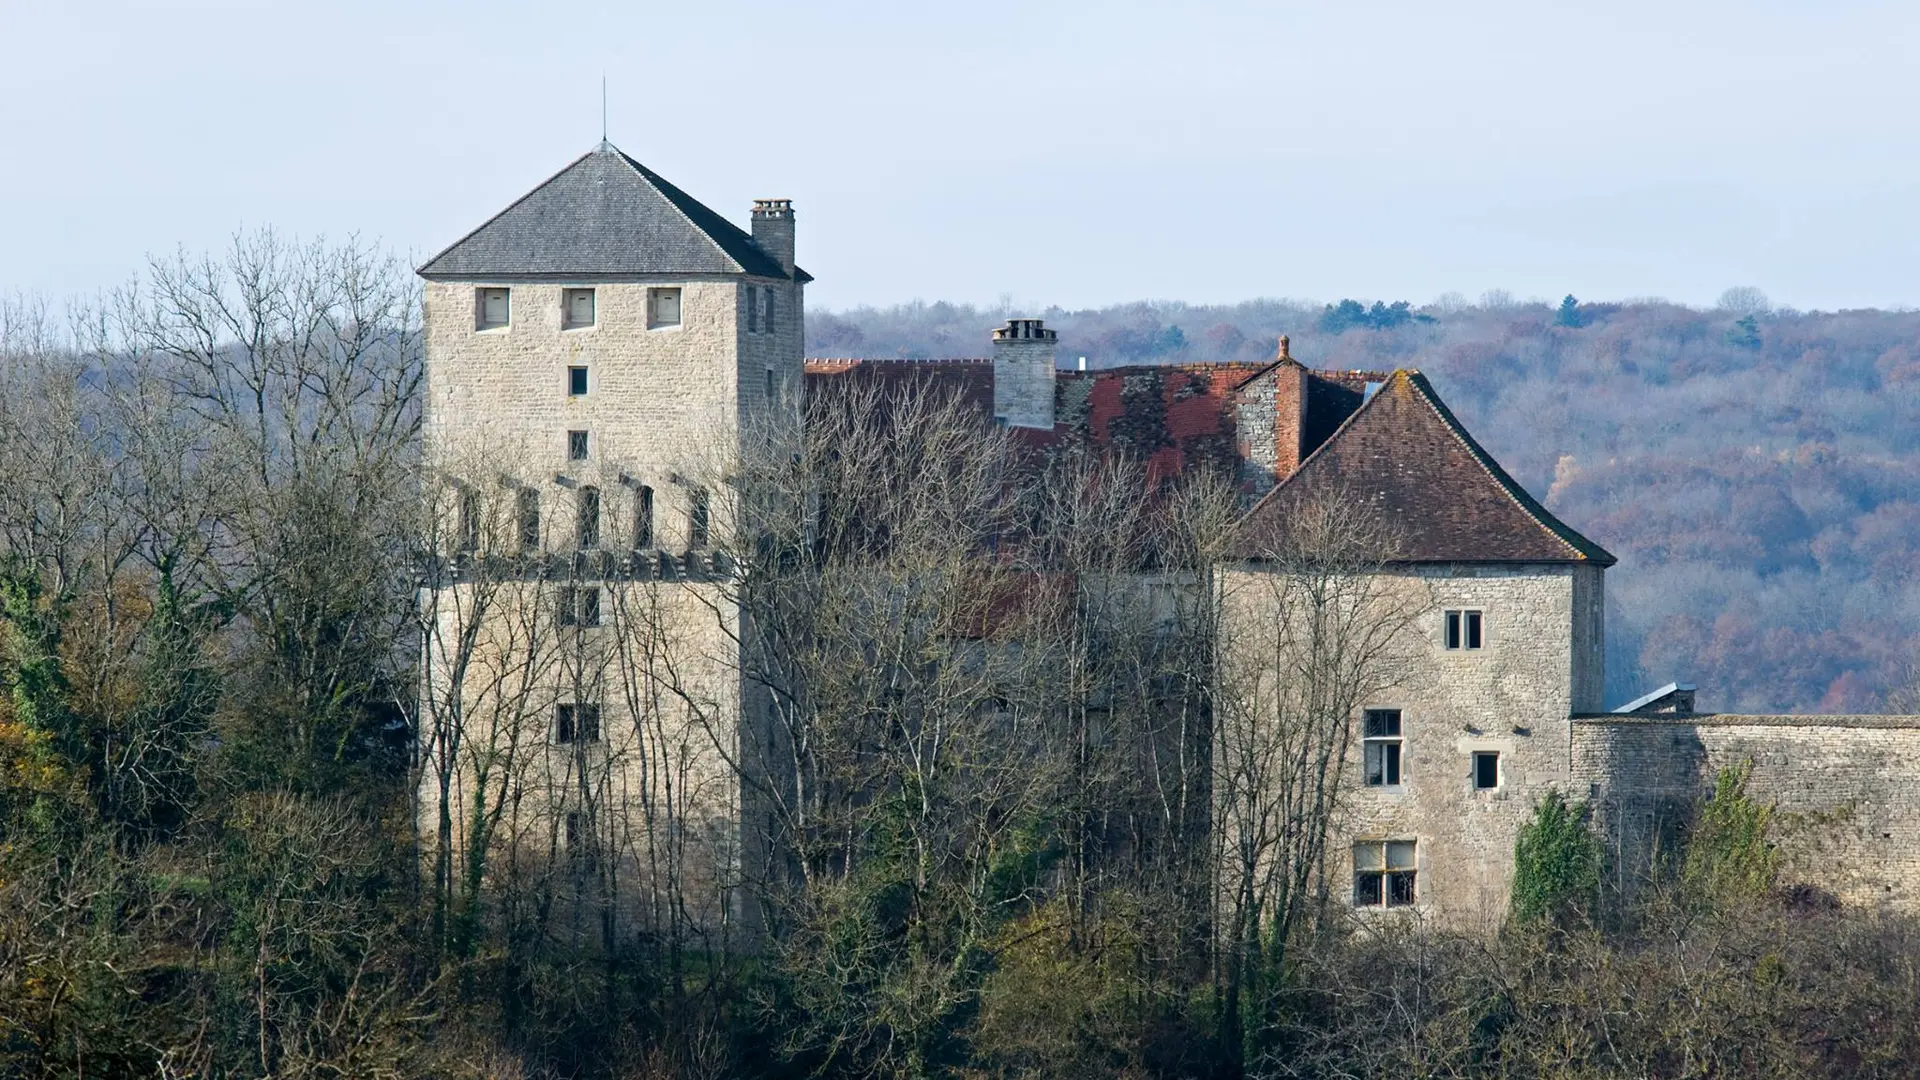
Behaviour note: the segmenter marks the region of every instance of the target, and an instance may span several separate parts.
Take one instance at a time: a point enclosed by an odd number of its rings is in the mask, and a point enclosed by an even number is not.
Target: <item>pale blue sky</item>
[[[1427,300],[1446,290],[1611,299],[1654,295],[1705,304],[1730,284],[1758,284],[1780,303],[1819,308],[1920,303],[1920,79],[1920,6],[1910,2],[1310,3],[600,3],[90,3],[0,0],[0,292],[85,293],[126,280],[149,252],[220,245],[236,228],[269,225],[299,235],[362,233],[422,258],[444,246],[598,141],[601,72],[609,76],[612,140],[738,223],[756,195],[794,198],[814,306],[941,299],[1083,306],[1140,298],[1227,301],[1266,296]]]

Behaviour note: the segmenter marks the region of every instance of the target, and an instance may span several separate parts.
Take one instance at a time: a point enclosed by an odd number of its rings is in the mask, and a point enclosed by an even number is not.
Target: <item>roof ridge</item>
[[[1472,457],[1535,524],[1583,560],[1610,567],[1618,561],[1614,556],[1562,522],[1513,479],[1477,442],[1452,413],[1418,369],[1406,369],[1409,384],[1415,388]]]
[[[416,274],[424,276],[432,265],[515,209],[563,175],[600,151],[596,148],[581,155],[527,190],[520,196],[433,256],[415,270]]]
[[[698,233],[709,241],[739,272],[746,273],[747,269],[733,253],[711,235],[710,231],[694,218],[682,204],[682,200],[691,198],[617,147],[613,147],[612,152],[644,182],[648,184]]]

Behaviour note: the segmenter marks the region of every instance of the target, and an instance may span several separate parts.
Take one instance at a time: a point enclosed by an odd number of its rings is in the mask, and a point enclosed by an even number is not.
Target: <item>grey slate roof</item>
[[[419,268],[420,275],[434,280],[505,280],[550,277],[589,277],[658,274],[741,274],[806,281],[812,278],[797,268],[791,275],[747,233],[611,145],[603,142]]]

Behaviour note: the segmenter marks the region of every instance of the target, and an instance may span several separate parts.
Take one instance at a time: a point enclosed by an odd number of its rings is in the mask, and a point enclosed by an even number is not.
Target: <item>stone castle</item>
[[[630,887],[649,897],[661,872],[700,882],[682,911],[637,901],[637,919],[749,930],[753,917],[731,892],[754,862],[753,799],[730,766],[755,726],[753,696],[712,539],[724,523],[700,465],[733,454],[750,423],[799,423],[804,396],[849,378],[944,386],[1040,448],[1063,440],[1137,458],[1162,477],[1205,468],[1228,469],[1248,495],[1247,524],[1284,530],[1289,507],[1322,493],[1354,492],[1404,539],[1385,576],[1419,607],[1403,632],[1404,671],[1356,711],[1349,799],[1330,870],[1357,909],[1399,910],[1459,925],[1492,925],[1506,910],[1516,834],[1548,790],[1590,803],[1623,875],[1651,860],[1723,767],[1751,764],[1750,792],[1798,816],[1805,840],[1788,849],[1788,873],[1851,904],[1919,910],[1920,716],[1729,716],[1695,711],[1690,687],[1671,685],[1609,712],[1603,699],[1604,577],[1615,558],[1546,509],[1481,448],[1419,371],[1316,371],[1281,351],[1273,361],[1062,371],[1054,332],[1037,319],[1015,319],[991,333],[989,359],[928,361],[803,358],[804,271],[796,265],[795,214],[788,200],[756,201],[747,232],[604,142],[421,267],[426,284],[428,460],[450,483],[447,548],[515,552],[540,572],[454,574],[422,591],[431,627],[423,700],[422,831],[445,839],[450,874],[475,842],[497,851],[489,875],[535,866],[540,853],[587,846],[621,853]],[[1225,586],[1272,572],[1250,558],[1215,569]]]

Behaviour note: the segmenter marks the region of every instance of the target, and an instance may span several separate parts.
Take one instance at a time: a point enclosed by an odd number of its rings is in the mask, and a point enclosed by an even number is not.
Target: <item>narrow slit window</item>
[[[584,366],[569,366],[568,371],[568,395],[572,397],[586,396],[588,390],[588,369]]]
[[[583,461],[587,459],[589,446],[588,432],[583,430],[571,430],[567,433],[568,445],[568,461]]]
[[[1396,709],[1369,709],[1364,712],[1363,735],[1363,760],[1365,785],[1380,787],[1397,787],[1403,783],[1403,743],[1401,711]]]
[[[748,285],[745,291],[745,306],[747,318],[747,329],[749,333],[758,332],[759,328],[758,310],[759,304],[759,291],[756,286]]]
[[[1500,779],[1499,754],[1495,752],[1475,752],[1472,757],[1473,767],[1473,781],[1475,790],[1492,790],[1498,788]]]
[[[765,394],[767,401],[772,402],[776,397],[776,376],[772,369],[765,370]]]
[[[541,538],[540,505],[540,495],[538,490],[533,488],[522,488],[518,490],[517,501],[520,546],[523,553],[532,553],[538,551]]]
[[[710,499],[708,491],[704,488],[695,488],[690,493],[688,546],[693,549],[706,548],[710,539]]]
[[[639,486],[636,494],[634,532],[634,549],[645,549],[653,546],[654,516],[654,492],[651,486]]]
[[[769,333],[774,332],[776,325],[775,319],[776,311],[776,294],[772,288],[767,288],[762,291],[765,299],[765,310],[763,324],[763,329]]]
[[[458,492],[458,550],[462,552],[478,551],[480,536],[482,509],[479,492],[472,488],[462,486]]]
[[[601,495],[599,488],[592,486],[584,486],[577,491],[577,539],[579,549],[588,550],[598,548],[600,543]]]

